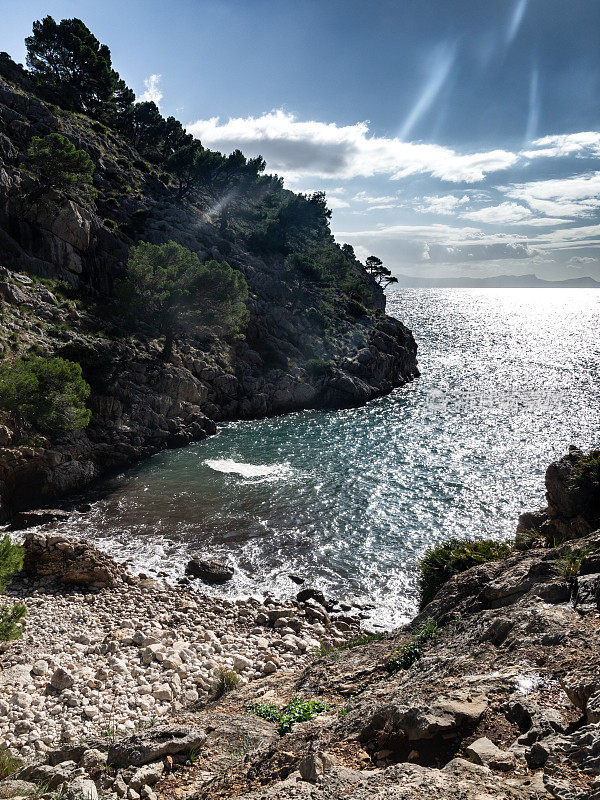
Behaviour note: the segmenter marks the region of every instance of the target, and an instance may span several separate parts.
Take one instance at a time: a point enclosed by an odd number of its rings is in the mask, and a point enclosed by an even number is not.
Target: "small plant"
[[[320,643],[319,647],[314,650],[315,656],[318,658],[322,658],[329,654],[365,645],[375,641],[378,641],[386,635],[382,632],[365,634],[353,638],[341,645],[336,647],[333,647],[325,642]]]
[[[309,700],[304,700],[298,697],[294,697],[289,703],[280,710],[275,706],[271,704],[261,703],[252,703],[247,707],[247,711],[269,721],[278,723],[278,730],[281,735],[287,734],[295,723],[309,720],[321,713],[328,710],[328,706],[321,701]]]
[[[0,748],[0,780],[8,777],[19,769],[22,765],[21,761],[11,753],[11,751],[5,748]]]
[[[401,648],[393,653],[388,660],[387,667],[390,672],[394,673],[402,669],[408,669],[423,656],[423,644],[436,636],[438,632],[438,625],[432,620],[423,624]]]
[[[428,550],[419,565],[419,575],[418,582],[420,594],[420,608],[423,609],[434,597],[441,586],[454,576],[474,566],[503,558],[509,555],[511,551],[510,545],[492,540],[463,541],[453,538]]]
[[[211,687],[211,690],[213,699],[218,699],[228,692],[236,688],[240,682],[240,678],[238,674],[232,670],[220,667],[217,671]]]
[[[568,580],[572,579],[578,574],[583,557],[584,557],[594,550],[592,547],[581,549],[567,549],[557,561],[557,568],[560,576]]]

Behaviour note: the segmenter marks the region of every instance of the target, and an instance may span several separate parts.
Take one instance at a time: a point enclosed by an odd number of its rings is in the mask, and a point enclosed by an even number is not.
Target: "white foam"
[[[289,464],[261,465],[257,465],[234,461],[233,459],[210,459],[203,462],[206,466],[215,471],[227,474],[237,474],[245,478],[278,478],[287,475],[292,471]]]

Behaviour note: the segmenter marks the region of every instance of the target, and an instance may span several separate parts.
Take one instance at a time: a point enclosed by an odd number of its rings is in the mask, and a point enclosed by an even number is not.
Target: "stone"
[[[221,584],[231,580],[234,574],[234,570],[231,566],[216,560],[205,560],[198,556],[194,556],[188,563],[185,570],[186,574],[210,584]]]
[[[149,763],[158,761],[169,755],[172,756],[182,754],[188,756],[190,752],[202,746],[207,738],[203,729],[191,726],[177,725],[165,725],[152,728],[120,741],[112,745],[109,749],[107,762],[109,766],[117,767],[142,766]]]
[[[79,761],[79,767],[85,770],[89,775],[93,777],[103,772],[106,766],[107,759],[107,755],[106,753],[96,749],[89,749],[82,755]]]
[[[164,771],[164,766],[162,762],[158,762],[145,765],[136,770],[136,771],[129,781],[129,787],[137,791],[144,786],[152,786],[158,782]]]
[[[59,667],[52,675],[49,682],[50,684],[56,691],[61,692],[68,689],[74,685],[74,679],[70,673]]]
[[[59,509],[35,509],[37,510],[21,511],[16,513],[13,517],[11,527],[14,530],[20,530],[43,525],[50,523],[62,522],[68,520],[70,514],[66,511]]]
[[[71,782],[67,786],[62,795],[70,800],[98,800],[98,792],[94,781],[87,779],[82,776],[78,776]]]
[[[501,768],[510,769],[514,760],[509,754],[498,747],[487,737],[481,737],[466,747],[466,754],[469,760],[477,764],[486,765],[496,768]]]
[[[7,778],[9,779],[0,780],[0,800],[7,800],[10,798],[15,798],[21,796],[31,796],[35,794],[37,790],[37,784],[24,780]]]
[[[24,542],[24,561],[23,570],[25,574],[34,575],[39,578],[52,577],[60,583],[86,585],[98,588],[115,587],[122,577],[122,571],[113,559],[87,543],[74,541],[65,536],[35,533],[27,533]]]
[[[49,665],[47,661],[43,660],[39,660],[34,663],[31,671],[34,675],[38,676],[42,676],[46,674],[49,669]]]

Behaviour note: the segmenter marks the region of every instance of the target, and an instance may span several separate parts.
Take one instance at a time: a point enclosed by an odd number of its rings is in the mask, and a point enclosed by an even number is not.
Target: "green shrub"
[[[309,700],[304,700],[298,697],[294,697],[289,703],[280,710],[274,705],[262,703],[253,703],[248,705],[246,710],[272,722],[278,723],[278,730],[281,735],[287,734],[295,723],[309,720],[328,709],[327,705],[321,701]]]
[[[118,229],[118,223],[110,218],[106,218],[102,221],[104,225],[111,230],[115,230]]]
[[[84,403],[90,393],[90,388],[83,378],[80,364],[58,358],[49,359],[35,356],[30,358],[18,358],[11,364],[5,361],[0,367],[0,406],[11,412],[20,420],[34,424],[41,430],[51,432],[74,430],[84,428],[89,422],[91,413]]]
[[[506,557],[510,554],[511,548],[508,544],[489,540],[464,541],[453,538],[428,550],[419,565],[419,574],[418,581],[420,596],[420,609],[424,608],[433,598],[441,586],[453,576],[466,570],[473,566]]]
[[[332,374],[334,367],[333,362],[320,358],[313,358],[306,361],[305,368],[309,374],[315,377],[324,377]]]
[[[600,483],[600,450],[593,450],[580,459],[573,474],[572,485],[576,488],[583,489],[590,488]]]
[[[362,303],[358,302],[351,298],[348,302],[348,312],[351,316],[355,318],[359,318],[367,315],[367,310]]]
[[[20,624],[27,612],[26,607],[22,604],[17,603],[11,606],[7,606],[0,604],[0,642],[9,642],[18,639],[22,634],[22,628]]]
[[[235,672],[225,668],[219,668],[217,671],[211,687],[211,691],[213,699],[218,699],[228,692],[232,690],[238,686],[240,682],[240,676]]]
[[[17,758],[6,748],[2,747],[0,750],[0,780],[7,778],[15,772],[22,766],[22,762]]]
[[[53,190],[61,191],[72,190],[82,195],[95,196],[95,191],[92,186],[92,178],[94,170],[94,165],[88,154],[84,151],[76,149],[75,145],[64,136],[58,133],[52,133],[43,137],[34,137],[28,151],[29,169],[39,182],[42,192]]]
[[[388,660],[387,667],[390,672],[396,672],[402,669],[407,669],[422,657],[423,653],[423,644],[436,636],[438,632],[437,625],[433,620],[423,624],[401,648],[393,653]]]
[[[3,593],[15,574],[22,569],[24,556],[24,551],[21,546],[13,543],[9,535],[5,534],[0,540],[0,594]]]
[[[594,550],[592,546],[587,548],[577,548],[573,549],[569,548],[565,550],[557,561],[557,568],[560,576],[568,580],[572,579],[578,574],[582,559]]]
[[[22,547],[14,543],[6,533],[0,541],[0,594],[4,592],[16,573],[22,569],[24,552]],[[0,604],[0,641],[12,641],[20,637],[22,633],[22,628],[19,624],[26,614],[26,608],[21,604],[15,604],[11,606]],[[0,762],[0,774],[3,769]]]

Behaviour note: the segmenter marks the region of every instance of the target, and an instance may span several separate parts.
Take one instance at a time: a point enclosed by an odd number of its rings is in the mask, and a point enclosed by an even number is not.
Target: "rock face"
[[[47,505],[113,471],[167,447],[180,446],[212,434],[218,420],[256,417],[314,407],[355,406],[387,393],[417,376],[416,345],[411,333],[398,321],[384,316],[385,295],[356,261],[351,267],[352,275],[363,284],[366,296],[356,310],[344,296],[325,302],[320,287],[307,281],[298,288],[283,281],[284,256],[251,252],[246,240],[230,231],[226,235],[195,208],[175,201],[172,193],[126,141],[79,116],[76,120],[34,97],[29,79],[15,65],[0,59],[0,246],[0,290],[4,311],[0,335],[0,356],[28,350],[58,355],[79,362],[91,387],[92,421],[85,431],[24,447],[8,419],[0,418],[0,523],[24,508]],[[130,246],[141,240],[159,244],[169,239],[195,251],[201,260],[223,260],[244,274],[250,289],[246,338],[233,342],[191,336],[176,343],[169,364],[161,359],[155,330],[141,326],[136,339],[123,334],[124,322],[115,309],[99,315],[94,302],[111,294],[115,278],[122,277]],[[23,167],[31,138],[59,130],[88,153],[95,163],[96,205],[70,202],[56,212],[27,201],[33,180]],[[64,282],[52,291],[29,275]]]
[[[185,573],[195,578],[199,578],[205,582],[211,584],[223,584],[230,580],[234,574],[234,568],[222,562],[214,560],[206,560],[202,559],[198,556],[194,556],[186,566]]]
[[[579,485],[577,479],[585,455],[578,447],[570,446],[568,454],[559,460],[550,464],[547,469],[545,478],[547,507],[540,511],[524,513],[520,516],[517,531],[517,536],[522,536],[528,532],[541,536],[549,543],[555,543],[585,536],[600,528],[600,485],[597,478],[589,481],[587,485]],[[596,455],[600,457],[600,450]]]
[[[25,536],[24,545],[25,554],[23,572],[40,578],[49,577],[62,584],[73,584],[98,588],[115,587],[123,578],[122,571],[113,559],[95,548],[83,542],[77,542],[61,535],[30,533]]]

